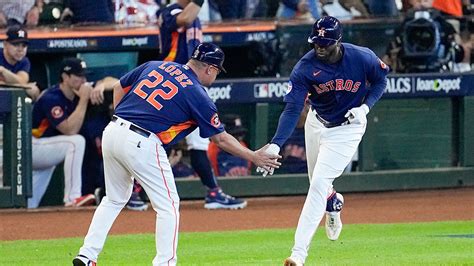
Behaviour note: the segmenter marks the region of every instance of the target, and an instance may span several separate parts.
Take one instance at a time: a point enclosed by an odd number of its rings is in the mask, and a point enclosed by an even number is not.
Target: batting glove
[[[276,155],[279,154],[280,148],[279,146],[273,143],[272,142],[266,150],[265,150],[268,154],[272,154]],[[268,171],[261,167],[257,167],[256,172],[258,173],[262,173],[262,176],[265,177],[269,174],[269,175],[273,175],[274,171],[274,168],[270,168],[270,170]]]
[[[369,108],[366,104],[362,104],[360,107],[356,107],[349,110],[345,115],[345,116],[348,120],[350,124],[365,124],[367,123],[367,119],[366,116],[369,112]]]

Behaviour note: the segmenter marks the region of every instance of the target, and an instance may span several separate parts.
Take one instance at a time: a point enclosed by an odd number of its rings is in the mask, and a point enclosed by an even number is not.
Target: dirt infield
[[[356,223],[383,223],[416,222],[459,220],[474,220],[474,188],[400,192],[366,193],[348,193],[344,194],[346,204],[342,213],[342,219],[345,224]],[[238,230],[272,228],[295,228],[305,197],[292,197],[251,198],[246,209],[237,211],[219,210],[211,211],[203,209],[203,201],[183,201],[181,206],[180,232]],[[14,209],[6,209],[0,210],[0,240],[39,239],[47,239],[69,237],[82,237],[86,234],[95,206],[77,209],[55,208],[41,208],[36,210]],[[111,234],[150,233],[155,232],[155,212],[150,209],[145,212],[140,212],[125,210],[121,213],[111,230]]]

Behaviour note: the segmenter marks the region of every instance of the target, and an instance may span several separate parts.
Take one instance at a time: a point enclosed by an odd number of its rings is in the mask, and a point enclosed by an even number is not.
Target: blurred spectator
[[[64,5],[63,0],[37,0],[37,4],[36,5],[40,7],[41,13],[40,11],[39,24],[41,25],[56,24],[60,23],[61,16],[64,10]]]
[[[404,21],[395,34],[395,38],[390,42],[383,60],[390,65],[394,72],[408,73],[415,72],[440,72],[453,71],[458,69],[456,63],[461,62],[464,57],[464,49],[459,43],[459,37],[453,26],[449,23],[440,15],[439,11],[431,8],[432,1],[428,0],[410,0],[413,8],[409,10]]]
[[[7,38],[3,43],[3,50],[0,56],[0,83],[10,85],[16,85],[25,87],[27,95],[34,100],[36,99],[40,92],[36,84],[29,82],[29,74],[31,66],[29,59],[26,57],[28,45],[28,32],[19,25],[14,25],[9,27],[6,33]]]
[[[318,6],[319,4],[319,0],[281,0],[276,16],[279,19],[305,19],[314,20],[319,18],[320,14]]]
[[[0,27],[18,25],[36,26],[38,24],[42,6],[41,4],[42,0],[0,0]]]
[[[86,24],[109,23],[114,23],[114,6],[111,0],[64,0],[64,6],[65,8],[61,16],[61,22],[70,22],[73,24]]]
[[[248,19],[257,18],[265,18],[267,17],[268,7],[266,0],[247,0],[246,4],[245,15],[244,13],[244,18]]]
[[[215,143],[211,142],[208,149],[208,156],[211,162],[214,172],[218,176],[246,176],[250,175],[251,162],[250,162],[221,150]],[[240,116],[233,114],[227,114],[222,117],[221,121],[224,125],[227,132],[233,136],[239,141],[242,146],[249,147],[244,141],[245,136],[247,132],[246,128],[242,126],[242,122]]]
[[[399,14],[395,0],[386,0],[382,1],[378,0],[367,0],[369,11],[372,16],[398,16]]]
[[[462,1],[460,0],[433,0],[432,7],[446,14],[453,15],[451,16],[461,17],[463,14],[462,5]]]
[[[235,0],[231,1],[227,0],[209,0],[209,5],[210,9],[217,11],[220,15],[221,20],[229,20],[243,18],[245,17],[246,5],[246,0]],[[212,19],[210,20],[214,20],[216,19]]]
[[[322,5],[322,9],[325,15],[332,16],[337,18],[341,20],[348,20],[359,17],[368,17],[369,13],[363,3],[359,0],[321,0]]]
[[[115,22],[125,24],[141,23],[142,24],[157,23],[157,13],[160,8],[156,1],[152,0],[115,0]]]
[[[453,26],[457,33],[460,33],[460,23],[459,18],[462,17],[463,13],[462,4],[461,0],[443,0],[441,1],[437,0],[433,0],[432,5],[433,8],[439,11],[440,11],[441,14],[446,20],[448,22]],[[460,41],[459,39],[456,41]]]
[[[295,129],[290,137],[286,142],[281,149],[282,161],[282,166],[277,171],[281,173],[308,173],[307,166],[305,139],[305,134],[304,127],[306,119],[309,109],[309,105],[305,104],[298,121]]]

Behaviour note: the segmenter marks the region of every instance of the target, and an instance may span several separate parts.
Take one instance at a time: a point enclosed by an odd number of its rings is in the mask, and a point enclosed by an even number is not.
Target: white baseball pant
[[[119,118],[114,122],[110,122],[104,131],[102,141],[102,148],[104,160],[106,195],[102,200],[94,215],[83,245],[79,253],[95,261],[103,247],[108,233],[114,221],[131,196],[133,185],[133,178],[137,179],[145,190],[157,215],[156,222],[156,255],[153,261],[153,265],[175,265],[177,261],[177,253],[179,218],[179,198],[170,164],[161,142],[156,135],[152,134],[147,138],[129,129],[132,123]]]
[[[64,161],[64,203],[68,203],[81,196],[82,178],[82,165],[85,148],[85,140],[83,136],[79,135],[58,135],[58,136],[39,138],[32,137],[32,166],[33,170],[32,179],[32,197],[28,199],[28,208],[37,208],[48,186],[55,168],[59,164]]]
[[[199,128],[197,128],[187,136],[186,137],[186,141],[188,148],[188,150],[194,149],[195,150],[207,151],[210,142],[208,138],[203,138],[199,135],[200,133]]]
[[[365,132],[366,124],[350,124],[331,128],[327,128],[317,119],[313,110],[310,110],[305,123],[305,142],[310,186],[298,223],[295,235],[295,243],[292,249],[292,258],[298,259],[304,262],[308,255],[308,251],[311,241],[322,218],[325,213],[327,201],[327,197],[333,192],[332,182],[341,175],[345,168],[351,160]]]

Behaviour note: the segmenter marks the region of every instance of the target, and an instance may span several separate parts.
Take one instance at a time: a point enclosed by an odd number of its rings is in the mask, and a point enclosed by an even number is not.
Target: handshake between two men
[[[265,151],[266,151],[266,153],[274,155],[278,155],[280,151],[280,147],[277,144],[271,143]],[[262,167],[257,167],[256,171],[258,172],[256,173],[262,173],[262,176],[265,177],[269,174],[269,175],[273,175],[275,168],[271,167],[271,168],[267,170]]]

